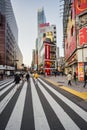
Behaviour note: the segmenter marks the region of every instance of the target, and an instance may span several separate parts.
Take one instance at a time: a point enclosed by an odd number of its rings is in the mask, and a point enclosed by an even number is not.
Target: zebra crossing
[[[17,89],[17,87],[13,81],[12,79],[6,81],[0,82],[0,130],[87,130],[87,112],[81,108],[73,102],[59,92],[51,86],[39,78],[38,84],[36,86],[34,79],[30,78],[30,80],[28,84],[27,81],[24,81],[19,84],[19,89]]]

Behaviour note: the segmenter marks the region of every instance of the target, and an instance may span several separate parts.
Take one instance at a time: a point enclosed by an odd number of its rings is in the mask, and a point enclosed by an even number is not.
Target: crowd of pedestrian
[[[21,74],[17,73],[15,74],[14,77],[14,81],[17,86],[18,89],[19,85],[20,81],[24,81],[22,80],[29,82],[30,76],[31,75],[30,72],[25,72],[27,73],[19,73]],[[73,75],[71,71],[69,71],[67,75],[66,73],[67,85],[73,86],[72,85],[72,81],[74,81],[77,86],[77,75],[75,71]],[[38,84],[38,80],[39,76],[37,72],[38,71],[34,71],[34,73],[32,74],[35,81],[35,85]],[[87,83],[87,72],[85,72],[84,79],[84,83],[83,87],[85,88]],[[57,72],[55,70],[54,76],[56,77],[57,76]],[[3,81],[3,75],[1,74],[0,76]],[[63,72],[62,77],[64,74]],[[45,75],[45,77],[46,77],[46,76]]]

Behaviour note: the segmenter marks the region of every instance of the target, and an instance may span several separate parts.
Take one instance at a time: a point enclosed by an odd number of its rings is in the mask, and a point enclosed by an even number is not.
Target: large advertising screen
[[[77,15],[85,11],[86,9],[87,11],[87,0],[75,0],[76,11],[76,15]]]

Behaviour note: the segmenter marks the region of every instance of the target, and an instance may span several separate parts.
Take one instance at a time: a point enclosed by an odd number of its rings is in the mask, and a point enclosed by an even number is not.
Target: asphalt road
[[[38,84],[35,85],[35,81],[31,77],[28,83],[26,81],[22,82],[19,84],[19,88],[16,86],[12,79],[4,80],[5,81],[0,81],[0,130],[87,130],[87,109],[84,107],[87,105],[86,101],[82,106],[80,103],[85,101],[84,100],[64,90],[59,88],[54,85],[39,78]]]

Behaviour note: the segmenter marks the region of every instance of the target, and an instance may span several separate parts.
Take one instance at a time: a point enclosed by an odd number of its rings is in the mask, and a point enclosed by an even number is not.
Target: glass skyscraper
[[[18,43],[18,29],[16,21],[13,10],[11,2],[11,0],[0,0],[0,66],[5,66],[7,67],[3,69],[9,70],[13,67],[14,69],[14,64],[16,63],[14,63],[17,59],[20,63],[20,60],[22,65],[22,54],[19,48]],[[18,60],[18,58],[20,54],[20,58]]]
[[[37,21],[39,27],[39,24],[46,23],[46,19],[44,11],[44,8],[40,8],[42,9],[38,9],[38,14],[37,12],[38,17],[37,15],[38,19],[37,17],[38,23]]]

